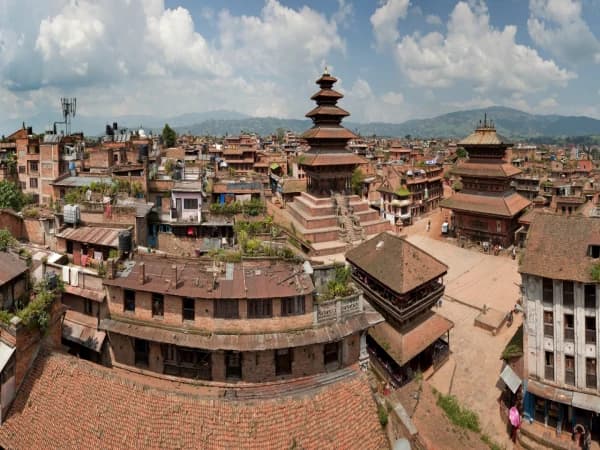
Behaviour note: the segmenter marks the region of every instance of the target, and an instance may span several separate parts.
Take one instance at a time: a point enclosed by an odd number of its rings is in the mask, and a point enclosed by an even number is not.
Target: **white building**
[[[592,276],[592,268],[600,263],[600,219],[578,216],[563,216],[548,214],[538,214],[531,225],[520,270],[522,278],[524,308],[526,317],[524,323],[524,342],[526,385],[524,408],[525,415],[561,431],[571,431],[577,423],[590,428],[596,440],[600,434],[600,420],[596,417],[600,410],[600,393],[598,389],[599,369],[597,362],[600,355],[600,316],[598,302],[600,295],[600,285]]]

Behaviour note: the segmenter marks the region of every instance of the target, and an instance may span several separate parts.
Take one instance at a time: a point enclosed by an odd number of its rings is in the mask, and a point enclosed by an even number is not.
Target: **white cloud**
[[[431,25],[438,26],[442,25],[442,21],[440,17],[436,15],[430,14],[431,15],[427,15],[425,19],[426,23],[430,24]]]
[[[221,11],[219,18],[220,42],[222,52],[232,64],[243,70],[252,70],[270,74],[280,74],[284,72],[297,72],[300,65],[319,63],[333,51],[345,52],[345,45],[337,30],[337,24],[316,11],[305,6],[297,10],[281,5],[277,0],[267,0],[260,16],[233,16],[227,11]]]
[[[582,5],[580,0],[529,0],[530,16],[527,23],[530,36],[536,44],[562,60],[572,63],[593,62],[600,63],[600,41],[592,32],[582,16]]]
[[[405,18],[407,14],[409,4],[409,0],[387,0],[383,5],[376,9],[370,19],[374,34],[377,48],[381,49],[396,42],[399,37],[399,33],[397,29],[397,23],[400,18]]]
[[[389,91],[391,92],[387,92],[381,96],[382,100],[386,103],[394,105],[400,105],[404,103],[404,97],[401,93],[395,92]]]
[[[551,60],[545,60],[532,48],[516,43],[516,26],[509,25],[500,30],[490,26],[488,11],[482,3],[473,8],[467,2],[459,2],[451,13],[447,26],[446,36],[436,31],[422,36],[415,34],[403,37],[397,46],[395,55],[400,68],[414,84],[421,86],[436,87],[448,87],[460,82],[470,83],[476,92],[528,92],[542,90],[551,86],[564,86],[569,79],[575,78],[575,74],[559,67]]]
[[[338,9],[332,16],[332,21],[341,26],[345,28],[349,27],[349,26],[354,14],[353,4],[348,0],[337,0],[338,4]]]

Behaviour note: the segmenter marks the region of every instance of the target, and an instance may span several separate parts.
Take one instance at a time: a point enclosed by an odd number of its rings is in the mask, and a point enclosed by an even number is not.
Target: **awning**
[[[408,206],[412,203],[411,202],[410,200],[399,200],[395,199],[391,201],[391,205],[393,206],[400,207]]]
[[[573,392],[572,403],[573,406],[590,411],[593,411],[600,414],[600,397],[579,392]]]
[[[424,319],[416,325],[410,324],[398,330],[386,322],[377,325],[369,329],[369,334],[378,344],[383,349],[401,366],[407,363],[422,352],[448,331],[454,327],[454,323],[440,315],[430,312]]]
[[[502,372],[501,371],[500,377],[513,393],[516,393],[522,382],[522,381],[516,373],[512,369],[509,365],[506,365]]]
[[[100,352],[103,343],[106,336],[106,332],[97,330],[98,329],[91,324],[96,320],[75,311],[70,310],[65,313],[65,318],[63,322],[62,335],[65,339],[82,345],[96,352]]]
[[[11,357],[14,353],[15,352],[15,348],[8,345],[1,341],[0,342],[0,372],[4,370],[4,368]]]
[[[573,396],[573,392],[557,388],[529,379],[527,385],[527,391],[544,398],[550,400],[558,402],[565,404],[570,405],[572,404]]]

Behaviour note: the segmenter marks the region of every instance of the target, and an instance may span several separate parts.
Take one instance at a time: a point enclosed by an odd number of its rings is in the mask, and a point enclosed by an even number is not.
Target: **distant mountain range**
[[[427,119],[416,119],[397,124],[380,122],[366,123],[344,122],[345,127],[366,137],[371,135],[397,137],[409,135],[414,137],[431,138],[438,137],[463,138],[472,132],[485,113],[494,123],[499,133],[511,139],[530,139],[544,137],[555,138],[573,136],[600,136],[600,120],[582,116],[540,115],[526,113],[515,109],[497,106],[486,108],[454,112]],[[136,129],[141,126],[148,130],[160,131],[166,122],[180,133],[190,133],[198,135],[236,135],[243,131],[254,132],[263,135],[274,133],[280,128],[300,133],[312,126],[309,120],[252,117],[233,111],[219,110],[202,113],[192,113],[166,118],[144,115],[119,116],[115,118],[76,116],[73,122],[73,130],[81,130],[88,135],[99,135],[103,133],[105,124],[115,122],[122,126]],[[28,119],[26,124],[34,126],[34,132],[42,132],[48,124],[48,117],[38,117]],[[20,127],[22,122],[14,121],[0,121],[0,129],[4,134],[8,134]]]

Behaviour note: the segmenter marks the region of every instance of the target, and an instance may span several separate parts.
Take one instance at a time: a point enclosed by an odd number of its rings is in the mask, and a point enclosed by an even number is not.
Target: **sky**
[[[0,120],[24,119],[40,114],[57,117],[60,96],[77,96],[77,114],[112,116],[135,114],[170,117],[186,113],[229,109],[253,116],[300,118],[314,106],[308,98],[318,89],[314,82],[326,67],[339,80],[335,87],[345,95],[339,105],[351,112],[351,120],[361,122],[383,121],[396,123],[457,110],[502,105],[540,114],[586,115],[600,119],[600,0],[292,0],[0,0]]]

